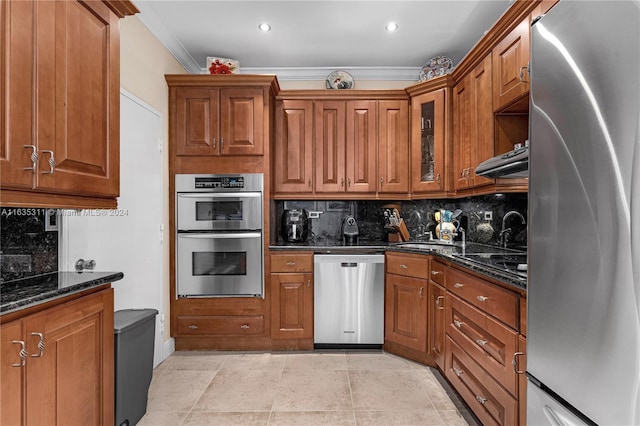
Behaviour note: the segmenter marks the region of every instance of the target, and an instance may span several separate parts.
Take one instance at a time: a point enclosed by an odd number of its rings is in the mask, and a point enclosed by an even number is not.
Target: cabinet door
[[[113,330],[113,289],[108,290],[49,310],[25,319],[29,354],[26,381],[26,424],[38,425],[49,424],[67,424],[80,425],[113,424],[114,409]],[[37,345],[41,337],[33,333],[40,333],[45,344],[43,351],[39,351]],[[34,353],[42,356],[33,357]]]
[[[50,2],[36,1],[37,22],[36,31],[36,88],[37,143],[40,157],[36,181],[36,186],[41,189],[74,194],[117,197],[119,192],[119,90],[119,19],[103,2],[62,1]]]
[[[33,163],[30,157],[35,150],[35,136],[32,128],[33,118],[32,101],[33,97],[34,21],[34,3],[27,1],[1,1],[0,6],[0,36],[3,48],[0,61],[0,181],[3,188],[14,188],[31,189],[34,184],[34,172],[29,169]]]
[[[0,424],[5,425],[18,425],[23,424],[23,411],[24,407],[23,403],[24,383],[23,379],[26,366],[21,358],[21,346],[19,342],[24,342],[23,325],[23,321],[15,321],[10,323],[2,325],[0,329],[0,348],[1,352],[0,363],[0,375],[2,379],[0,382]]]
[[[312,177],[313,143],[313,100],[283,100],[276,103],[276,134],[274,154],[275,161],[273,167],[275,176],[274,183],[274,192],[279,193],[313,193]]]
[[[378,172],[379,180],[378,193],[402,193],[407,194],[409,190],[409,168],[408,105],[407,101],[378,101],[378,110],[379,123],[378,134]]]
[[[262,89],[252,88],[230,88],[221,90],[221,122],[220,145],[222,155],[263,155],[264,149],[264,110]]]
[[[474,139],[474,109],[472,103],[474,99],[473,75],[469,73],[460,83],[455,86],[453,93],[453,120],[454,124],[453,133],[454,161],[454,186],[455,190],[465,189],[469,187],[470,168],[472,163],[472,156],[473,146],[476,142]]]
[[[313,338],[313,273],[303,274],[271,274],[271,338]]]
[[[518,335],[518,354],[513,363],[518,375],[518,397],[519,405],[518,409],[519,421],[519,426],[526,426],[527,408],[526,400],[527,401],[526,393],[527,387],[527,378],[525,373],[526,369],[526,336]]]
[[[495,46],[492,52],[493,60],[493,103],[494,111],[500,111],[515,101],[528,93],[529,89],[528,75],[526,70],[529,59],[529,39],[530,23],[529,16],[510,33]]]
[[[391,274],[386,274],[385,323],[385,338],[395,343],[427,353],[427,282],[424,280]]]
[[[417,96],[411,99],[412,105],[411,119],[412,124],[411,135],[412,177],[412,192],[436,192],[445,190],[445,168],[447,159],[445,154],[445,89],[440,89],[435,91]]]
[[[215,89],[191,88],[176,88],[175,123],[176,154],[180,156],[206,156],[217,155],[219,151],[219,90]]]
[[[315,166],[315,192],[345,192],[345,103],[338,101],[322,101],[315,103]]]
[[[429,284],[430,305],[431,313],[430,317],[431,337],[431,350],[437,366],[444,372],[445,354],[445,326],[446,322],[445,305],[445,297],[446,293],[443,287],[433,282]]]
[[[475,168],[482,162],[494,156],[494,125],[492,87],[492,57],[490,53],[472,72],[473,90],[473,103],[472,101],[474,135],[471,140],[473,150],[472,161],[470,165],[470,186],[474,187],[494,183],[496,179],[492,179],[475,175]]]
[[[376,180],[377,120],[377,101],[347,101],[346,106],[346,188],[348,192],[376,192]]]

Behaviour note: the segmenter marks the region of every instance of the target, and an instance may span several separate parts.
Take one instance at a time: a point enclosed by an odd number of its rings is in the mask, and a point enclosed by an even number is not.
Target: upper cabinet
[[[450,117],[450,88],[453,82],[448,75],[426,83],[414,86],[408,90],[411,95],[411,189],[413,194],[424,194],[430,196],[439,196],[446,195],[449,183],[450,161],[451,146],[449,141],[450,133],[448,129]],[[437,86],[431,89],[432,84]]]
[[[0,154],[3,205],[66,207],[115,207],[119,189],[119,100],[120,44],[118,18],[138,12],[129,1],[90,2],[72,1],[43,2],[39,1],[3,1],[0,6],[2,25],[1,91]]]
[[[493,105],[494,111],[501,111],[529,93],[528,65],[529,61],[529,46],[530,18],[528,15],[524,20],[500,41],[493,49],[493,82],[494,88]]]
[[[281,93],[276,104],[276,131],[274,147],[274,195],[278,198],[298,197],[307,198],[325,198],[329,196],[339,198],[356,197],[364,199],[408,197],[408,108],[407,95],[400,91],[352,91],[348,93],[335,91],[290,91]]]
[[[242,155],[263,155],[265,134],[264,121],[263,91],[259,88],[210,88],[178,87],[175,91],[175,128],[176,154],[181,156]]]

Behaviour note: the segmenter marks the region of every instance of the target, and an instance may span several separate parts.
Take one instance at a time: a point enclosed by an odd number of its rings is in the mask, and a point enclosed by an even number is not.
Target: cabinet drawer
[[[453,268],[446,269],[446,288],[453,293],[477,307],[500,320],[514,329],[518,330],[518,295],[508,290],[504,289],[458,270]]]
[[[446,352],[445,375],[479,419],[483,425],[517,425],[517,415],[518,401],[507,392],[452,340],[447,336],[446,341]]]
[[[179,335],[258,335],[264,333],[264,316],[179,316],[177,319],[177,330]]]
[[[446,265],[434,260],[433,259],[431,263],[430,278],[431,280],[443,286],[445,285],[445,277]]]
[[[472,306],[454,296],[450,296],[446,312],[447,334],[468,354],[481,365],[483,369],[499,382],[513,395],[517,395],[517,375],[512,365],[512,360],[517,348],[517,337],[516,333]]]
[[[287,273],[288,272],[294,273],[301,272],[313,272],[313,255],[309,253],[288,253],[284,254],[271,254],[271,272]]]
[[[386,253],[386,272],[411,277],[429,279],[428,270],[428,257],[425,255],[419,255],[392,253]]]

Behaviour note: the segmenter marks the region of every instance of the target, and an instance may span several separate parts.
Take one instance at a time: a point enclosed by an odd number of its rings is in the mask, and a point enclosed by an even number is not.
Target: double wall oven
[[[204,297],[231,296],[262,297],[264,293],[263,194],[263,174],[240,174],[208,175],[180,174],[175,176],[176,200],[176,280],[178,297]]]

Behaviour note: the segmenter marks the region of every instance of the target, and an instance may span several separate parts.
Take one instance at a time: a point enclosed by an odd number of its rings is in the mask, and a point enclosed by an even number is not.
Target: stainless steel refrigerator
[[[532,26],[530,74],[531,101],[530,106],[529,254],[527,346],[528,403],[527,416],[529,425],[560,424],[640,425],[640,53],[640,5],[638,1],[561,1]]]

